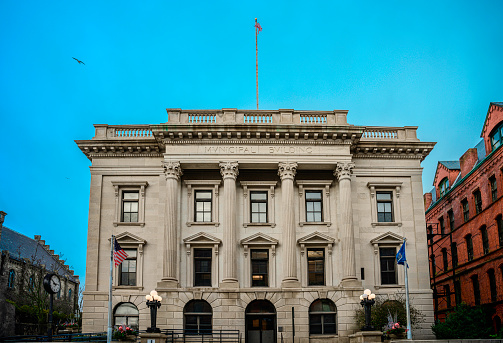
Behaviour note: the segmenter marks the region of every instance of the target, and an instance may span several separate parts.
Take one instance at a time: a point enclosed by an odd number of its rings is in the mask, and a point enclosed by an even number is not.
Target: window
[[[446,302],[446,308],[450,308],[451,306],[451,295],[450,286],[448,285],[444,285],[444,291]]]
[[[494,203],[497,199],[497,182],[495,176],[493,176],[489,178],[490,187],[491,191],[491,198]]]
[[[441,235],[444,235],[445,233],[445,227],[444,218],[442,217],[440,217],[439,220],[440,231]]]
[[[491,302],[496,302],[497,300],[497,289],[495,275],[494,269],[489,269],[487,273],[488,273],[489,282],[490,288]]]
[[[119,182],[113,181],[112,184],[115,189],[116,211],[114,226],[125,225],[130,225],[134,226],[138,225],[142,227],[144,226],[144,210],[145,190],[148,185],[148,182]]]
[[[490,138],[492,150],[494,150],[502,144],[503,138],[503,122],[502,122],[494,129],[490,135]]]
[[[482,201],[481,194],[480,190],[476,190],[473,194],[474,197],[474,201],[476,214],[479,214],[481,211],[482,213]]]
[[[473,244],[472,237],[471,235],[467,235],[465,238],[467,251],[467,255],[468,261],[472,261],[474,257],[473,252]]]
[[[443,270],[446,271],[448,270],[448,258],[447,249],[443,247],[442,252],[443,266]]]
[[[184,328],[187,334],[193,334],[197,335],[210,334],[212,333],[212,310],[211,305],[207,302],[203,300],[190,300],[185,306],[183,311],[184,315]]]
[[[306,191],[305,197],[306,213],[306,222],[323,222],[322,209],[322,191]]]
[[[336,325],[336,309],[335,305],[331,300],[327,299],[318,299],[311,304],[309,308],[309,335],[337,334]]]
[[[330,180],[316,180],[312,181],[308,180],[297,180],[296,182],[299,188],[299,194],[300,198],[299,207],[299,212],[301,213],[300,226],[307,225],[318,225],[322,224],[327,226],[331,226],[330,211],[330,186],[333,182]]]
[[[114,312],[114,325],[117,326],[123,325],[131,327],[135,330],[139,330],[139,312],[136,306],[133,303],[127,302],[125,303],[120,303],[116,308]]]
[[[9,272],[8,283],[8,288],[12,289],[13,288],[15,287],[15,272],[12,268]]]
[[[480,230],[481,234],[483,248],[483,252],[484,254],[488,254],[489,252],[489,242],[487,230],[486,225],[482,226]]]
[[[69,289],[68,292],[68,297],[69,301],[72,301],[72,289]]]
[[[450,231],[453,231],[455,228],[454,214],[452,210],[450,210],[447,212],[449,221]]]
[[[392,192],[376,192],[377,208],[377,218],[378,222],[393,222],[392,199]]]
[[[34,277],[33,275],[29,277],[28,284],[28,289],[31,291],[33,291],[35,286],[34,285]]]
[[[251,283],[252,287],[265,287],[269,286],[268,276],[269,256],[269,250],[265,249],[257,249],[255,250],[251,250]]]
[[[321,285],[325,285],[325,264],[324,249],[316,249],[307,249],[308,269],[308,285],[311,286]]]
[[[194,222],[212,222],[212,190],[195,190],[194,214]]]
[[[480,289],[479,285],[478,276],[477,275],[473,275],[471,278],[473,287],[474,297],[475,305],[480,305]]]
[[[463,214],[464,222],[467,222],[469,219],[469,205],[467,199],[465,199],[461,201],[462,208]]]
[[[453,268],[458,266],[458,257],[457,244],[455,242],[451,244],[451,248],[452,262]]]
[[[218,200],[220,180],[185,180],[184,182],[187,187],[188,203],[187,210],[188,208],[187,215],[188,215],[186,224],[187,226],[198,225],[212,225],[219,226],[218,219],[219,218],[218,211],[219,205]]]
[[[446,194],[446,193],[449,189],[449,181],[447,177],[443,179],[439,184],[440,197],[441,197]]]
[[[250,215],[252,223],[267,223],[268,221],[267,211],[268,203],[268,196],[266,191],[251,191],[250,194]]]
[[[432,275],[435,275],[436,273],[436,264],[435,255],[431,254],[433,255],[430,256],[431,264]]]
[[[503,223],[502,216],[500,215],[496,218],[497,226],[499,241],[499,246],[502,247],[503,245]]]
[[[379,248],[380,255],[381,277],[381,285],[392,285],[397,284],[396,263],[396,248]]]
[[[194,249],[194,286],[212,286],[211,274],[212,254],[212,248],[202,248],[200,249]]]
[[[455,299],[456,305],[457,305],[461,304],[462,300],[461,288],[461,284],[459,280],[455,280],[454,283]]]
[[[125,253],[129,256],[119,265],[119,272],[120,278],[119,285],[124,286],[136,286],[137,272],[137,249],[124,249]]]
[[[60,299],[61,297],[61,288],[56,294],[56,299]]]

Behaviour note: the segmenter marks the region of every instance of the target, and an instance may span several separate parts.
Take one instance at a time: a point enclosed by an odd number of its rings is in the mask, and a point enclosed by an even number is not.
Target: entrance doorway
[[[270,302],[266,300],[255,300],[248,305],[245,312],[246,318],[245,322],[246,326],[245,328],[246,332],[246,343],[276,343],[277,334],[276,333],[276,311],[274,305]]]

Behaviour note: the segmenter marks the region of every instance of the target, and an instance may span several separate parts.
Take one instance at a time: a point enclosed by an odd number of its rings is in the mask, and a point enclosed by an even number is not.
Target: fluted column
[[[297,276],[296,249],[296,231],[294,205],[294,180],[296,173],[297,163],[288,163],[280,162],[278,173],[281,179],[282,204],[283,222],[283,238],[284,260],[284,277],[282,283],[282,287],[301,287]]]
[[[353,225],[353,216],[351,190],[351,174],[355,164],[351,162],[345,162],[343,163],[337,163],[336,169],[334,173],[339,182],[341,223],[341,241],[342,259],[343,275],[342,282],[357,280],[356,276],[355,253],[355,245]]]
[[[178,287],[177,270],[177,249],[178,245],[177,234],[178,203],[179,195],[179,182],[180,178],[183,173],[179,162],[163,162],[163,167],[166,180],[166,202],[164,218],[164,249],[162,287]]]
[[[223,247],[222,251],[223,259],[223,279],[220,285],[222,287],[235,288],[239,287],[236,269],[237,252],[236,229],[236,179],[239,173],[237,162],[222,162],[219,164],[224,186],[224,208],[222,225],[223,227]]]

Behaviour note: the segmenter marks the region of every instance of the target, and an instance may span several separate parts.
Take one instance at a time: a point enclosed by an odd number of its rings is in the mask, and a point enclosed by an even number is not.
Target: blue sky
[[[421,140],[439,142],[424,163],[424,190],[430,190],[437,160],[455,160],[478,141],[490,101],[503,101],[503,20],[503,1],[190,1],[26,1],[2,0],[0,4],[0,113],[1,117],[0,154],[1,165],[0,208],[8,213],[4,225],[31,237],[39,233],[84,279],[90,173],[88,167],[90,163],[73,141],[77,139],[90,139],[94,134],[93,124],[155,124],[167,121],[165,108],[202,109],[234,108],[255,109],[255,44],[254,17],[258,19],[264,30],[259,35],[260,109],[292,108],[302,110],[349,109],[348,121],[355,125],[419,126],[418,135]],[[72,57],[82,60],[86,65],[79,65]]]

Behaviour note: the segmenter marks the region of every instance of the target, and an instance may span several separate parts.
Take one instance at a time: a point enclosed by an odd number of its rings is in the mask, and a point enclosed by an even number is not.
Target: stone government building
[[[92,161],[86,281],[83,314],[83,332],[104,331],[107,324],[110,237],[113,233],[130,257],[114,270],[113,300],[115,324],[125,323],[145,329],[150,323],[144,295],[155,288],[164,299],[158,314],[158,326],[163,329],[189,329],[200,333],[206,330],[239,329],[244,342],[276,342],[280,338],[279,327],[286,342],[292,341],[292,307],[295,313],[295,339],[301,342],[333,341],[348,342],[348,336],[358,330],[354,316],[364,288],[371,288],[377,295],[404,293],[403,267],[396,268],[395,255],[403,239],[407,237],[407,256],[409,263],[409,285],[413,304],[425,314],[426,321],[414,333],[415,337],[430,337],[433,320],[433,304],[430,286],[420,163],[429,153],[435,144],[422,142],[416,136],[417,127],[367,127],[347,124],[347,111],[245,110],[192,110],[168,109],[168,122],[157,125],[96,125],[93,139],[75,141],[83,153]]]

